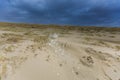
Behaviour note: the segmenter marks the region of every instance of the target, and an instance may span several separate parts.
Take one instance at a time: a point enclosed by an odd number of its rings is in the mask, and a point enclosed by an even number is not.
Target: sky
[[[68,25],[72,25],[89,26],[107,26],[120,27],[120,0],[0,0],[0,22],[20,22],[27,23],[52,24]]]

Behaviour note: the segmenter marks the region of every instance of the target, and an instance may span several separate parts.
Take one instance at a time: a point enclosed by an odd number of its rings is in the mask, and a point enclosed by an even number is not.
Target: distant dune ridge
[[[120,28],[115,28],[95,27],[88,27],[66,26],[48,25],[24,24],[4,23],[0,23],[0,80],[120,80]]]

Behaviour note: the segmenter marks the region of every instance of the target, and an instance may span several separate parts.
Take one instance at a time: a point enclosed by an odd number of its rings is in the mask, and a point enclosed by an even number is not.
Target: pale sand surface
[[[95,32],[86,32],[75,30],[70,30],[51,28],[43,29],[32,28],[14,27],[16,28],[12,29],[9,27],[0,27],[0,76],[1,80],[120,80],[120,32],[115,30],[114,34],[110,32],[105,31]]]

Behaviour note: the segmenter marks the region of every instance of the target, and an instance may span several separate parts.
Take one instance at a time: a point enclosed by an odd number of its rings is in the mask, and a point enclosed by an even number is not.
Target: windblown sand
[[[120,32],[118,31],[111,32],[102,30],[98,32],[94,30],[90,29],[90,31],[79,30],[79,31],[75,29],[74,30],[54,28],[44,28],[14,27],[15,28],[9,27],[2,27],[1,25],[0,30],[0,80],[120,80]]]

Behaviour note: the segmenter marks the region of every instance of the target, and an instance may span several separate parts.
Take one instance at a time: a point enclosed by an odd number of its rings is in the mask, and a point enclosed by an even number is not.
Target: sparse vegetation
[[[92,39],[88,37],[83,38],[87,41],[90,41]]]
[[[10,33],[3,33],[1,37],[3,40],[0,42],[5,43],[17,43],[23,40],[23,36],[21,35]]]
[[[120,50],[120,46],[116,46],[114,47],[118,50]]]
[[[115,38],[115,36],[114,36],[110,36],[108,37]]]
[[[91,48],[89,48],[85,50],[88,54],[96,58],[97,59],[99,59],[105,61],[108,59],[106,58],[111,58],[112,57],[113,58],[111,54],[110,56],[110,54],[99,51],[97,51]]]
[[[3,49],[7,52],[13,52],[15,50],[15,46],[11,45],[11,46],[6,47]]]

